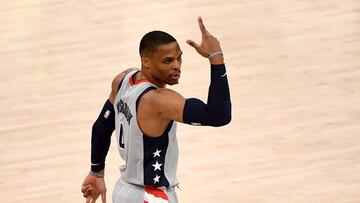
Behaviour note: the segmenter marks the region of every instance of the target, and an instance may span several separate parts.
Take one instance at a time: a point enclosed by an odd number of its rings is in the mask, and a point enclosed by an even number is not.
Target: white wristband
[[[218,55],[223,55],[222,51],[219,51],[211,53],[208,55],[208,59],[210,59]]]

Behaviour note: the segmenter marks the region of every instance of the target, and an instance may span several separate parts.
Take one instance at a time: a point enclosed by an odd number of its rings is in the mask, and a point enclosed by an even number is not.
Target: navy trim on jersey
[[[160,187],[162,186],[169,187],[169,183],[164,173],[164,169],[166,153],[169,142],[169,132],[173,125],[173,121],[171,120],[163,133],[158,137],[151,137],[143,133],[143,141],[144,157],[143,159],[144,185],[150,185],[156,187]],[[139,102],[143,95],[152,90],[157,89],[156,87],[152,86],[145,89],[138,97],[136,101],[136,112],[138,107]]]
[[[165,175],[164,170],[165,161],[166,153],[168,147],[169,141],[169,132],[173,125],[173,121],[170,121],[165,131],[161,136],[157,137],[150,137],[144,134],[143,135],[144,162],[143,163],[144,181],[144,185],[150,185],[156,187],[163,187],[161,186],[169,187],[169,182]]]
[[[122,85],[122,83],[124,79],[126,76],[127,75],[125,75],[120,82],[118,87],[117,92],[119,91]]]
[[[138,97],[136,101],[136,113],[137,111],[137,110],[139,102],[143,95],[152,90],[158,89],[156,87],[152,86],[147,88],[138,96]]]

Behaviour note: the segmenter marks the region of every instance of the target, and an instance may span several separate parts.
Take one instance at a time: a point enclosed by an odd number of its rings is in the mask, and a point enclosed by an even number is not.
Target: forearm
[[[91,171],[98,172],[104,169],[106,156],[108,152],[110,146],[112,133],[115,129],[114,112],[113,106],[109,100],[107,100],[99,116],[93,125],[92,129],[91,146]]]
[[[105,160],[110,146],[111,140],[111,136],[110,132],[104,132],[107,130],[101,130],[105,128],[101,123],[95,122],[92,129],[91,146],[91,170],[95,172],[97,172],[105,168]]]
[[[223,126],[227,124],[231,121],[231,105],[230,94],[226,71],[224,64],[220,64],[216,65],[211,65],[211,81],[208,94],[208,98],[207,105],[198,99],[192,98],[186,100],[183,113],[183,117],[184,123],[195,125]]]
[[[230,102],[230,94],[225,64],[211,64],[211,79],[209,88],[208,92],[207,107],[210,111],[217,111],[218,107],[224,103],[225,102]]]

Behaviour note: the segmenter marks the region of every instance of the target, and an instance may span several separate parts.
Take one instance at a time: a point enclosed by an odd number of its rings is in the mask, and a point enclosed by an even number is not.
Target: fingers
[[[86,199],[88,196],[92,196],[94,192],[94,188],[92,187],[90,187],[86,190],[85,191],[83,194],[83,195]]]
[[[209,31],[205,28],[205,26],[201,17],[199,15],[198,20],[199,25],[202,35],[203,38],[206,37],[210,36],[211,38],[212,36]]]
[[[92,197],[90,196],[89,195],[86,199],[86,203],[90,203]]]
[[[201,32],[203,35],[207,34],[207,31],[203,22],[202,18],[199,16],[198,18],[198,22]]]
[[[106,191],[102,193],[101,192],[102,203],[106,203]]]
[[[89,187],[91,187],[91,185],[82,185],[81,190],[82,194],[83,193],[87,190],[88,190]]]
[[[84,194],[84,196],[86,199],[86,203],[95,203],[95,202],[97,199],[99,195],[95,193],[94,189],[93,188],[89,188]],[[106,203],[106,196],[105,198],[105,203]],[[103,197],[102,198],[103,200]]]

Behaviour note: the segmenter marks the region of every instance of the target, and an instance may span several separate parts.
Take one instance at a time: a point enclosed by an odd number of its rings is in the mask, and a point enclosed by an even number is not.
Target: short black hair
[[[160,45],[167,44],[172,42],[176,42],[176,40],[174,37],[167,33],[162,31],[157,30],[149,32],[143,36],[140,42],[139,51],[140,56],[142,56],[145,54],[153,53],[158,46]]]

